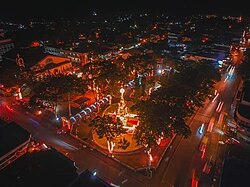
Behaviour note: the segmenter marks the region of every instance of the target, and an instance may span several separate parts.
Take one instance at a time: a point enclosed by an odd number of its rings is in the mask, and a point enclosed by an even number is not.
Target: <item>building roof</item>
[[[241,116],[245,118],[250,119],[250,106],[242,104],[239,104],[238,107],[238,112]]]
[[[97,176],[98,174],[94,176],[92,172],[91,171],[87,169],[88,170],[86,170],[79,175],[68,187],[111,187],[111,185],[110,185],[106,182]]]
[[[78,175],[73,161],[69,159],[54,149],[47,150],[42,150],[37,152],[27,153],[19,158],[17,160],[0,171],[0,180],[2,186],[30,186],[43,187],[47,186],[60,187],[67,187]]]
[[[21,58],[25,59],[24,60],[25,66],[30,67],[35,65],[36,64],[45,57],[48,55],[44,53],[44,49],[41,47],[35,47],[33,48],[27,48],[19,50],[18,50],[15,48],[14,48],[8,52],[3,55],[3,59],[7,59],[11,61],[16,61],[17,54],[19,54]]]
[[[0,46],[3,45],[11,43],[13,43],[11,39],[1,39],[0,42]]]
[[[248,175],[250,171],[250,162],[244,159],[240,159],[237,157],[230,157],[225,159],[224,164],[222,177],[220,185],[221,187],[236,186],[249,186],[249,175]]]
[[[43,69],[36,71],[34,72],[37,73],[41,73],[46,71],[52,69],[59,67],[66,64],[71,64],[71,62],[67,60],[59,63],[50,63],[46,65]]]
[[[0,157],[4,156],[6,154],[20,145],[30,139],[30,133],[24,129],[14,122],[9,123],[3,122],[5,121],[0,120]]]
[[[74,101],[74,102],[80,105],[89,100],[91,99],[87,97],[81,97],[77,99]]]
[[[243,94],[243,98],[241,98],[245,101],[250,102],[250,81],[245,81],[244,83]]]

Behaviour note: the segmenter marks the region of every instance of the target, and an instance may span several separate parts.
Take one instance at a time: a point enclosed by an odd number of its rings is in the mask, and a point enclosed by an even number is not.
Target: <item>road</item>
[[[7,118],[14,121],[32,134],[32,136],[35,140],[55,148],[66,156],[75,161],[79,173],[87,169],[92,170],[96,168],[97,170],[97,175],[110,183],[118,185],[127,186],[139,186],[137,187],[149,186],[149,178],[138,173],[138,174],[122,165],[114,160],[89,147],[84,148],[82,144],[77,140],[67,134],[57,134],[56,129],[50,124],[49,120],[44,119],[29,113],[30,114],[25,114],[25,110],[21,106],[17,105],[13,106],[11,105],[12,101],[11,99],[2,98],[0,109],[0,116]]]
[[[239,83],[239,79],[234,74],[227,79],[228,72],[217,85],[216,83],[216,88],[219,94],[214,101],[206,101],[205,106],[199,109],[194,117],[190,119],[190,126],[193,133],[191,137],[187,139],[177,137],[173,142],[171,149],[167,150],[157,170],[153,172],[152,178],[145,176],[138,172],[135,172],[125,167],[112,159],[89,147],[84,148],[82,144],[77,140],[67,134],[56,134],[56,130],[48,119],[31,114],[25,114],[25,109],[18,105],[12,106],[12,100],[4,98],[2,102],[0,113],[1,116],[8,116],[12,120],[16,122],[26,129],[32,134],[33,138],[50,146],[54,147],[63,154],[75,161],[79,174],[86,169],[92,169],[96,168],[99,176],[110,183],[125,187],[135,186],[152,187],[156,186],[163,187],[182,187],[195,185],[196,182],[200,186],[211,186],[211,175],[205,175],[202,171],[205,163],[210,159],[214,161],[219,155],[218,153],[220,146],[217,141],[221,139],[220,129],[222,129],[222,123],[218,123],[219,118],[225,117],[228,115],[233,97]],[[206,147],[206,151],[203,158],[201,158],[201,153],[199,150],[199,144],[204,136],[208,136],[209,142]],[[214,126],[212,132],[207,132],[208,126],[213,116],[214,118]],[[203,133],[199,135],[198,130],[202,123],[205,124]],[[221,109],[216,111],[220,102]],[[10,110],[5,107],[7,105],[14,110]]]
[[[216,161],[219,162],[218,157],[220,157],[219,150],[222,145],[218,144],[218,141],[222,139],[221,133],[223,129],[223,125],[230,111],[231,103],[240,81],[238,77],[236,77],[235,73],[227,79],[227,76],[230,69],[228,69],[227,73],[223,76],[221,81],[216,84],[215,88],[217,89],[219,94],[214,101],[206,101],[204,107],[199,109],[195,116],[190,121],[190,126],[193,133],[191,137],[187,139],[177,138],[174,143],[174,147],[171,154],[167,155],[163,158],[163,162],[156,172],[156,175],[152,178],[158,182],[158,186],[170,187],[174,186],[174,187],[207,186],[212,186],[213,171]],[[199,150],[199,146],[201,141],[204,136],[208,136],[208,143],[205,150],[204,158],[201,158],[203,154]],[[214,165],[209,174],[206,174],[202,171],[206,163],[211,160]],[[202,123],[206,124],[203,133],[199,135],[198,131]],[[210,123],[213,124],[212,128],[212,132],[206,132]],[[218,107],[219,103],[221,107]],[[168,160],[167,157],[171,157]]]

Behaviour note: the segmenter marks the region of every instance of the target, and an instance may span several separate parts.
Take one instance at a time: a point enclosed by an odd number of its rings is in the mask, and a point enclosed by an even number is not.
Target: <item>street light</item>
[[[121,88],[120,91],[120,92],[123,97],[124,92],[125,94],[125,89],[123,88]]]
[[[162,74],[162,70],[160,69],[159,68],[157,72],[159,72],[157,73],[161,75]]]

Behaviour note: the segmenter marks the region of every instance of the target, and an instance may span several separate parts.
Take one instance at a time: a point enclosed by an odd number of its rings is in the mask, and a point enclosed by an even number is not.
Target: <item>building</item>
[[[14,49],[14,44],[11,39],[5,38],[4,31],[3,29],[0,29],[0,61],[2,61],[3,60],[2,55],[7,52],[11,50],[13,47]]]
[[[44,46],[45,53],[51,54],[56,56],[69,58],[73,63],[78,63],[82,65],[82,66],[86,64],[87,62],[87,53],[75,52],[70,50],[66,50],[53,47],[48,46]]]
[[[29,68],[37,64],[37,62],[38,62],[47,56],[48,55],[44,53],[44,49],[41,47],[35,47],[33,48],[25,48],[19,49],[15,48],[9,51],[3,55],[3,61],[6,66],[14,65],[18,65],[19,62],[17,61],[21,60],[26,68]]]
[[[168,34],[167,39],[169,44],[174,44],[178,43],[179,37],[180,37],[179,34],[171,32],[168,32]]]
[[[237,136],[242,139],[248,142],[250,142],[250,80],[248,80],[244,82],[242,88],[239,88],[237,95],[237,99],[236,97],[237,102],[234,114],[234,120],[236,121],[237,131]]]
[[[14,122],[9,123],[3,122],[5,121],[0,120],[0,129],[1,127],[0,134],[0,143],[1,147],[0,150],[0,170],[1,170],[13,162],[18,158],[25,154],[28,150],[28,146],[31,140],[31,134]]]
[[[64,57],[60,57],[51,55],[48,55],[42,59],[35,65],[30,68],[34,73],[37,78],[41,78],[44,76],[61,74],[65,74],[72,73],[73,70],[72,63],[69,58]]]
[[[77,171],[77,167],[75,165],[74,161],[68,158],[53,148],[46,148],[48,149],[37,150],[32,152],[28,152],[17,160],[0,171],[0,186],[25,186],[29,187],[33,186],[40,187],[48,186],[59,187],[67,187],[74,179],[78,177]]]

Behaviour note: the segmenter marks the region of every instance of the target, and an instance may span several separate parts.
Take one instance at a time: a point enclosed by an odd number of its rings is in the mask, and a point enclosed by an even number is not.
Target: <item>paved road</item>
[[[191,137],[187,139],[182,139],[181,137],[177,137],[173,142],[171,149],[167,150],[157,170],[153,172],[152,178],[145,176],[138,172],[135,172],[127,168],[110,158],[89,147],[83,148],[82,144],[67,134],[56,134],[56,129],[51,125],[51,121],[48,119],[39,117],[32,114],[25,114],[25,110],[18,105],[12,106],[11,103],[11,99],[3,99],[0,114],[1,115],[9,116],[10,119],[15,121],[30,132],[35,139],[39,141],[54,147],[61,152],[70,158],[75,161],[79,173],[87,169],[91,170],[97,167],[98,175],[105,180],[111,183],[122,186],[153,187],[173,187],[180,187],[191,186],[192,179],[200,180],[200,184],[205,184],[204,186],[211,182],[211,176],[207,177],[203,175],[202,171],[205,161],[211,157],[215,159],[219,148],[218,143],[220,136],[217,130],[222,127],[217,123],[221,113],[227,114],[230,108],[231,102],[239,81],[235,76],[224,82],[225,78],[215,86],[220,94],[213,103],[211,101],[207,101],[204,107],[198,110],[197,114],[190,121],[190,125],[193,133]],[[203,160],[201,158],[201,154],[198,148],[203,135],[197,134],[197,130],[204,121],[206,130],[212,116],[215,116],[215,125],[212,133],[203,132],[208,135],[210,140]],[[223,101],[224,103],[220,112],[215,111],[220,101]],[[14,111],[6,109],[5,105],[8,105]]]
[[[16,122],[31,133],[34,139],[47,145],[54,147],[59,151],[64,154],[68,157],[75,161],[79,173],[87,169],[93,170],[91,169],[97,168],[98,175],[102,178],[111,183],[124,186],[149,186],[149,178],[140,174],[135,173],[112,159],[88,147],[84,148],[80,142],[67,134],[56,134],[56,128],[53,128],[51,124],[49,124],[49,120],[43,119],[42,121],[37,116],[30,114],[25,114],[24,109],[17,105],[13,106],[9,103],[13,102],[9,99],[5,99],[2,103],[0,112],[0,116],[7,117]],[[10,110],[5,107],[7,104],[11,110]]]
[[[221,145],[218,144],[218,141],[222,138],[220,133],[222,128],[222,124],[218,122],[220,117],[225,120],[229,112],[233,97],[239,84],[239,79],[234,74],[231,78],[224,81],[227,75],[227,73],[218,84],[217,82],[216,87],[219,93],[219,95],[214,102],[210,101],[206,102],[204,107],[198,110],[198,111],[194,118],[190,121],[190,126],[193,132],[191,137],[187,139],[177,139],[174,147],[170,155],[170,159],[167,159],[168,155],[164,157],[165,162],[160,165],[166,165],[166,167],[159,167],[159,169],[156,173],[158,176],[158,186],[170,187],[172,186],[176,187],[195,186],[199,184],[199,186],[212,186],[212,174],[204,174],[202,171],[206,162],[210,160],[217,161],[216,157],[219,156],[218,152]],[[205,155],[204,153],[204,158],[201,158],[201,153],[199,150],[199,146],[201,141],[204,136],[207,136],[209,140],[207,145]],[[214,124],[212,132],[207,132],[208,125],[213,116],[214,118]],[[199,128],[204,121],[205,125],[205,130],[203,134],[197,133]],[[221,103],[221,109],[216,111],[218,107],[219,103]]]

